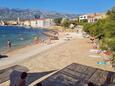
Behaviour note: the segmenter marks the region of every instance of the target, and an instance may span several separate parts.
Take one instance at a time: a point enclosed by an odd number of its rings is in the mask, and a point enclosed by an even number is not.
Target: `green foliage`
[[[54,21],[57,26],[61,25],[62,18],[58,18],[54,19]]]
[[[68,28],[70,25],[70,21],[68,19],[64,19],[61,25],[66,28]]]
[[[111,11],[113,12],[111,13],[115,13],[115,6],[114,6]]]
[[[73,21],[69,21],[69,23],[74,25],[77,26],[78,24],[78,20],[73,20],[75,21],[71,20]]]
[[[82,23],[87,23],[88,22],[87,19],[84,19],[79,21]]]
[[[111,14],[111,11],[109,9],[106,14],[109,15]]]
[[[113,38],[109,38],[108,45],[111,50],[111,51],[115,51],[115,37],[111,37]]]
[[[84,31],[85,31],[89,34],[93,36],[96,36],[97,38],[101,35],[103,35],[103,36],[99,43],[100,44],[100,48],[103,49],[109,50],[113,52],[115,52],[115,7],[112,8],[112,9],[107,12],[108,17],[107,18],[102,20],[97,20],[99,21],[93,24],[84,23],[83,26],[84,24]]]

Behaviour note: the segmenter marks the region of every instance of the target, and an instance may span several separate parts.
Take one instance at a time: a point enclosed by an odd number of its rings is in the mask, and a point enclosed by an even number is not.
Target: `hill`
[[[40,17],[45,18],[58,18],[62,17],[67,18],[75,18],[79,15],[77,14],[67,14],[55,12],[49,11],[38,10],[28,9],[14,9],[4,8],[0,8],[0,20],[14,20],[18,18],[18,17],[23,20],[23,19],[27,19],[40,18]]]

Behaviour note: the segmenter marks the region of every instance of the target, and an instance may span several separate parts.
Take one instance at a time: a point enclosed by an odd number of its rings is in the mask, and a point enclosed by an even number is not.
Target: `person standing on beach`
[[[11,48],[12,46],[12,44],[10,40],[7,41],[8,48]]]

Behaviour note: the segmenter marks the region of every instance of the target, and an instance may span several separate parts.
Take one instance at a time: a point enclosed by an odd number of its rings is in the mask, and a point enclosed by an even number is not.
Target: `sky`
[[[29,9],[27,8],[32,9],[38,9],[50,11],[53,11],[65,13],[90,13],[99,12],[103,12],[108,11],[106,10],[113,8],[111,7],[115,6],[115,0],[0,0],[0,7],[14,8]]]

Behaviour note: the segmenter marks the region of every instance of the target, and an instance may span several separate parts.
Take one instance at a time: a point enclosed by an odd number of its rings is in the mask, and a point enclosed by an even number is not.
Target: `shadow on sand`
[[[28,73],[27,82],[27,86],[33,82],[41,78],[42,77],[47,75],[57,70],[54,70],[52,71],[40,72]]]
[[[23,72],[27,72],[30,70],[28,68],[23,66],[17,65],[16,66],[10,67],[6,69],[0,70],[0,84],[5,82],[6,81],[10,80],[10,84],[13,86],[15,86],[18,81],[19,81],[20,77],[20,76],[22,73]],[[38,72],[26,73],[28,74],[26,80],[26,84],[27,86],[40,78],[55,71],[57,70],[53,70],[51,71],[42,72]]]
[[[27,86],[40,78],[50,73],[55,72],[53,71],[48,71],[46,72],[38,72],[32,73],[28,73],[26,80],[26,84]],[[17,84],[20,78],[20,75],[23,73],[20,71],[15,71],[17,70],[13,71],[10,75],[10,80],[11,86],[15,86],[16,84],[16,82]]]
[[[5,55],[1,55],[0,53],[0,59],[3,58],[7,58],[9,56]]]
[[[18,75],[17,71],[24,72],[30,71],[29,70],[29,69],[23,66],[16,65],[5,69],[0,70],[0,84],[10,79],[12,74],[13,77],[15,74],[15,78],[17,73]]]

